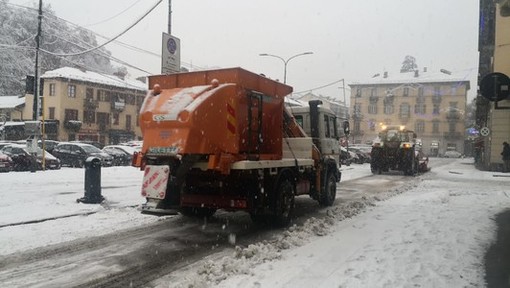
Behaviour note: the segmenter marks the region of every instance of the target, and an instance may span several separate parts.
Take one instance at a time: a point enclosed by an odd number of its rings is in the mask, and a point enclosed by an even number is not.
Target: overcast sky
[[[223,67],[239,67],[283,81],[284,63],[276,58],[259,56],[260,52],[274,54],[286,59],[300,53],[310,51],[315,54],[297,57],[289,61],[287,68],[287,83],[294,87],[295,92],[305,91],[326,85],[344,78],[346,85],[354,81],[363,80],[383,71],[398,73],[405,55],[414,56],[420,69],[438,70],[442,68],[457,72],[464,72],[471,83],[470,100],[476,93],[476,79],[478,64],[477,42],[479,0],[304,0],[172,0],[172,34],[181,39],[181,60],[186,68],[192,66],[202,68]],[[158,1],[156,0],[42,0],[51,5],[59,17],[84,26],[105,36],[116,36]],[[118,40],[160,54],[162,33],[168,30],[168,0],[164,0],[152,13]],[[115,56],[155,74],[160,73],[161,59],[153,55],[127,50],[116,44],[110,44],[106,46]],[[343,100],[342,82],[312,92]],[[37,5],[37,0],[11,0],[9,2],[29,6]],[[130,70],[131,76],[142,76],[142,72]]]

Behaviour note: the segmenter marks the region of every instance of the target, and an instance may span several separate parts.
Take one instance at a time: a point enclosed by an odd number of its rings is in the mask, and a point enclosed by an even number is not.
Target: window
[[[325,136],[326,138],[330,138],[330,128],[328,116],[324,115],[324,120]]]
[[[377,114],[377,105],[375,104],[369,104],[368,107],[368,113],[371,114]]]
[[[400,118],[409,118],[410,116],[410,105],[407,103],[402,103],[400,106]]]
[[[108,113],[98,112],[97,115],[97,124],[104,125],[108,125],[109,123],[109,115]]]
[[[126,130],[130,131],[131,129],[132,131],[131,124],[131,115],[126,115]]]
[[[361,103],[356,103],[355,105],[354,103],[353,112],[353,116],[356,118],[361,118]]]
[[[432,133],[436,133],[435,134],[439,133],[439,126],[440,124],[438,120],[434,120],[433,122],[432,120]]]
[[[375,131],[376,125],[376,120],[374,119],[370,119],[368,123],[369,128],[371,131]]]
[[[415,107],[415,114],[425,114],[426,112],[426,105],[424,104],[416,104]]]
[[[48,119],[55,119],[55,107],[49,107],[48,109],[49,113],[47,114],[49,114]]]
[[[441,91],[439,86],[435,86],[434,89],[434,95],[436,96],[440,96],[441,94],[440,90]]]
[[[418,97],[423,97],[424,95],[424,88],[423,87],[419,87],[418,90]]]
[[[440,111],[440,105],[438,104],[434,104],[433,106],[433,110],[432,114],[435,115],[439,115]]]
[[[394,113],[394,107],[392,103],[390,104],[385,104],[384,107],[384,113],[388,115],[389,115]]]
[[[94,92],[93,88],[86,88],[86,99],[92,99],[93,97]]]
[[[405,97],[409,96],[409,87],[404,87],[403,90],[403,96]]]
[[[69,84],[68,87],[68,97],[73,98],[77,97],[76,96],[76,86],[74,85]]]
[[[72,109],[65,109],[65,118],[64,116],[65,121],[74,120],[78,120],[78,110]]]
[[[113,124],[115,125],[119,125],[119,113],[114,113],[112,114],[113,118]]]
[[[330,125],[329,123],[330,129],[330,134],[332,138],[337,138],[338,135],[337,132],[338,131],[336,123],[336,118],[334,117],[329,117],[329,119]]]
[[[357,97],[357,98],[361,97],[362,88],[360,87],[356,87],[356,92],[355,97]]]
[[[361,124],[360,121],[354,121],[354,125],[353,130],[355,133],[360,133],[361,131],[360,126],[361,128]]]
[[[297,115],[295,116],[294,116],[296,121],[301,128],[303,128],[303,116],[301,115]],[[138,125],[136,126],[139,126],[138,120],[137,123]]]
[[[83,122],[86,123],[90,124],[95,123],[95,112],[93,111],[92,111],[87,110],[83,111]]]
[[[55,96],[56,94],[55,87],[55,83],[50,83],[49,86],[49,96]]]
[[[421,133],[423,133],[425,130],[425,122],[422,120],[418,120],[415,125],[416,126],[415,128],[416,132]]]
[[[103,102],[109,102],[110,100],[110,95],[109,91],[104,90],[100,90],[98,89],[96,94],[97,96],[96,100]]]
[[[457,85],[455,85],[451,87],[451,95],[453,96],[457,96]]]
[[[372,88],[371,91],[371,95],[369,96],[373,97],[377,95],[376,91],[377,93],[377,89],[376,88]]]

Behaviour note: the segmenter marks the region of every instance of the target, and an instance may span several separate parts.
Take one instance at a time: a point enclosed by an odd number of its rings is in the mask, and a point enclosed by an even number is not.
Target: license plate
[[[166,190],[169,176],[170,174],[170,169],[168,165],[146,165],[145,169],[142,188],[142,196],[148,198],[164,199],[166,194]]]
[[[148,150],[148,154],[153,155],[172,155],[172,156],[177,154],[179,150],[179,147],[175,146],[171,146],[169,147],[150,147]]]

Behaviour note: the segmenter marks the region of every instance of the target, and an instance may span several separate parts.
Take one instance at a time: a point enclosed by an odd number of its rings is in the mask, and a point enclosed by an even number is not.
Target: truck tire
[[[279,182],[275,191],[272,209],[272,224],[278,227],[284,227],[289,225],[293,214],[295,199],[294,187],[289,179],[283,178]]]
[[[333,205],[336,197],[336,179],[333,173],[329,172],[328,172],[326,176],[325,185],[320,197],[319,204],[324,207],[331,206]]]

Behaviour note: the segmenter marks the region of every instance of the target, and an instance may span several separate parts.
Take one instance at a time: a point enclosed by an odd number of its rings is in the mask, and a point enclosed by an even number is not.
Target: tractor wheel
[[[417,172],[418,167],[414,156],[414,150],[411,150],[409,157],[408,162],[405,169],[404,174],[407,176],[414,176]]]

